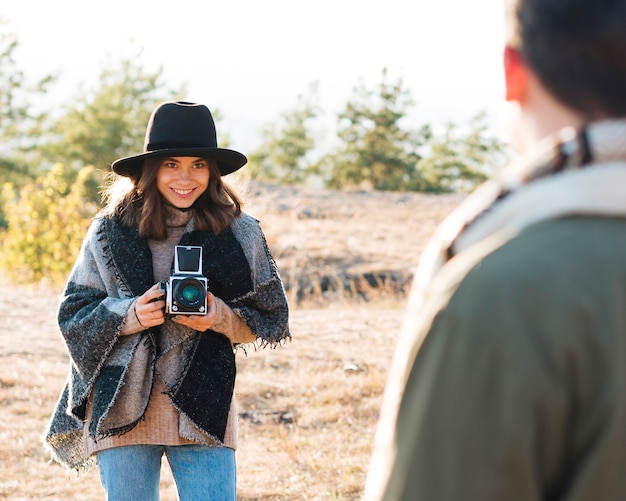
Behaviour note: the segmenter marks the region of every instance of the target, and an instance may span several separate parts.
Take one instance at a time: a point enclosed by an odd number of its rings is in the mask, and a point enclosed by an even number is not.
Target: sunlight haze
[[[259,144],[259,129],[295,105],[299,94],[307,95],[310,83],[318,81],[320,106],[330,118],[342,110],[356,85],[363,81],[372,89],[380,82],[382,69],[387,67],[390,82],[402,77],[416,103],[410,118],[416,127],[424,123],[441,124],[449,120],[461,123],[485,109],[498,130],[501,126],[504,89],[500,66],[503,38],[502,0],[441,0],[437,2],[397,0],[324,0],[313,2],[287,0],[204,2],[181,0],[176,2],[113,0],[104,3],[64,0],[53,2],[25,0],[5,4],[2,15],[19,37],[20,48],[15,54],[18,65],[32,81],[50,71],[60,75],[55,88],[55,104],[69,103],[81,83],[86,89],[95,87],[105,57],[116,60],[127,51],[144,48],[142,63],[149,72],[163,66],[165,82],[172,88],[186,82],[189,91],[185,99],[202,102],[224,114],[223,127],[233,147],[248,151]]]

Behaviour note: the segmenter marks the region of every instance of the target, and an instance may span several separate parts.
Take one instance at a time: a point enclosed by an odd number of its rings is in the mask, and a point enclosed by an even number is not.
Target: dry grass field
[[[255,186],[249,189],[247,210],[261,221],[288,289],[292,306],[291,323],[293,341],[280,348],[238,352],[237,400],[239,409],[238,500],[357,500],[361,495],[367,470],[373,435],[389,364],[402,318],[408,280],[425,242],[435,226],[460,200],[459,196],[386,193],[342,192],[274,186]],[[68,472],[49,460],[39,441],[66,375],[68,359],[54,318],[60,290],[54,287],[14,285],[3,279],[0,289],[0,500],[102,500],[97,468],[84,472]],[[161,500],[174,501],[177,496],[167,465],[163,467]]]

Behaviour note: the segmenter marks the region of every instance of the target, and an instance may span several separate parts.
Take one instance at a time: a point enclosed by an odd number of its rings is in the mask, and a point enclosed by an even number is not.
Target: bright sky
[[[380,81],[383,68],[387,68],[393,83],[401,76],[417,104],[411,119],[416,127],[425,123],[440,124],[451,119],[460,124],[481,110],[487,110],[499,130],[504,122],[503,79],[500,65],[503,39],[502,0],[233,0],[214,1],[210,0],[109,0],[100,3],[81,0],[5,0],[1,13],[19,37],[18,63],[33,80],[48,72],[60,72],[60,102],[69,102],[81,83],[93,88],[107,54],[115,59],[128,49],[131,40],[144,49],[142,64],[150,72],[162,64],[166,81],[172,87],[186,81],[189,91],[185,99],[200,102],[222,111],[224,132],[230,136],[231,147],[246,152],[260,143],[259,131],[264,124],[275,121],[281,112],[295,107],[299,94],[308,94],[309,84],[317,80],[322,111],[333,116],[344,109],[354,87],[362,81],[372,90]]]

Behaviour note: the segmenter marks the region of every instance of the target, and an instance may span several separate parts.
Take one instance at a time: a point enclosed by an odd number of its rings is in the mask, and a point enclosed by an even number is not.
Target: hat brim
[[[119,159],[112,163],[111,168],[116,174],[137,179],[139,178],[143,165],[145,159],[157,157],[168,157],[187,156],[216,159],[220,173],[223,176],[233,173],[242,167],[247,163],[247,157],[237,151],[224,148],[198,147],[200,148],[170,148],[151,151],[136,155]]]

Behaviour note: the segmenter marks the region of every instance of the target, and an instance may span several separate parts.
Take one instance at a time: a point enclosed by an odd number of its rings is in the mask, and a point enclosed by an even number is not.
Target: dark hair
[[[156,177],[162,158],[148,158],[144,162],[141,174],[138,180],[120,177],[104,192],[104,199],[106,205],[102,212],[103,215],[114,215],[119,217],[122,223],[128,226],[137,225],[140,236],[161,241],[167,237],[167,220],[166,203],[157,188]],[[195,217],[195,229],[202,231],[211,231],[216,235],[231,224],[242,212],[243,202],[234,189],[222,180],[216,160],[206,159],[209,165],[210,173],[208,187],[192,206]]]
[[[564,104],[580,112],[588,119],[626,116],[626,0],[513,0],[513,10],[509,19],[515,24],[516,42],[512,46],[518,50],[549,92]]]

